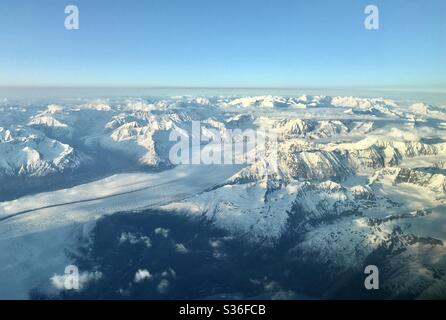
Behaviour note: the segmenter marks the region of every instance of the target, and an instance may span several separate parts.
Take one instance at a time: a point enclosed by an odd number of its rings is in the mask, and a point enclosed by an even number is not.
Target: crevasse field
[[[0,108],[0,299],[74,299],[78,298],[151,299],[263,298],[270,299],[373,298],[446,298],[446,106],[415,99],[401,101],[379,98],[303,95],[299,96],[205,96],[198,97],[81,99],[55,103],[2,100]],[[174,143],[168,139],[173,129],[190,137],[192,121],[201,121],[203,135],[211,141],[216,130],[222,134],[231,129],[269,131],[278,135],[277,153],[273,156],[268,147],[258,148],[255,162],[241,164],[177,165],[170,162],[169,151]],[[380,291],[364,290],[364,268],[372,263],[380,269]],[[80,271],[80,291],[64,290],[64,270],[67,265],[77,265]]]

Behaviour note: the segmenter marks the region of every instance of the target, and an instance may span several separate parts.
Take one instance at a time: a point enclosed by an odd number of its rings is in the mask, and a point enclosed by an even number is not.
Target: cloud
[[[149,237],[135,234],[134,234],[130,232],[126,233],[121,233],[119,240],[120,243],[124,243],[129,242],[127,243],[133,244],[144,243],[148,248],[152,246],[151,241]]]
[[[270,281],[266,280],[264,283],[264,288],[265,292],[267,292],[271,294],[271,299],[274,300],[286,300],[295,299],[296,297],[296,293],[290,290],[285,289],[278,283],[274,281]],[[252,284],[253,283],[259,284],[260,282],[255,280],[251,280]]]
[[[144,269],[139,269],[135,274],[134,281],[135,283],[139,283],[144,281],[146,280],[150,280],[152,277],[151,273],[148,270]]]
[[[182,244],[181,243],[177,243],[175,246],[175,250],[179,253],[185,254],[189,252],[187,248]]]
[[[169,281],[165,279],[162,279],[158,285],[157,288],[159,293],[163,294],[167,292],[169,285]]]
[[[212,247],[213,251],[213,257],[217,259],[221,259],[227,256],[226,255],[222,250],[221,252],[221,250],[223,243],[221,240],[209,240],[209,245]]]
[[[218,240],[209,240],[209,243],[212,248],[217,248],[221,247],[222,243],[222,241]]]
[[[176,276],[176,272],[171,268],[169,268],[169,269],[161,273],[163,274],[160,274],[164,277],[169,277],[169,276],[173,278],[177,277]]]
[[[102,272],[97,271],[91,272],[86,271],[79,274],[78,279],[78,289],[81,290],[85,288],[90,282],[100,280],[103,276]],[[49,279],[51,283],[56,289],[61,290],[69,289],[70,287],[68,286],[75,275],[71,274],[66,274],[60,275],[56,274]]]
[[[166,229],[164,228],[159,227],[154,230],[155,234],[161,235],[162,236],[166,238],[168,237],[169,233],[169,229]]]

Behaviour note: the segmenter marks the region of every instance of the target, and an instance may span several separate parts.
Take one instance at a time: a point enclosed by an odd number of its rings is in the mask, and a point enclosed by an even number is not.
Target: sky
[[[362,87],[435,90],[446,90],[446,1],[442,0],[244,0],[49,0],[0,0],[0,86],[113,86],[146,87],[155,86],[177,87]],[[367,30],[364,26],[364,8],[369,4],[377,5],[380,15],[380,30]],[[66,30],[64,8],[70,4],[78,5],[80,30]]]

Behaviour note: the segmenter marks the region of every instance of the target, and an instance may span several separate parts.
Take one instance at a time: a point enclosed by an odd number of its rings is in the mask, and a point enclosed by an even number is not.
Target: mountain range
[[[3,103],[0,107],[0,241],[0,261],[10,261],[0,265],[0,288],[15,282],[22,283],[10,297],[26,297],[31,289],[47,285],[53,273],[61,273],[69,258],[65,254],[67,248],[73,249],[87,239],[97,219],[118,212],[155,208],[194,217],[203,217],[212,224],[252,243],[271,248],[286,237],[294,239],[288,253],[292,258],[323,265],[335,275],[359,274],[372,262],[382,266],[383,289],[387,298],[446,298],[446,107],[417,101],[402,102],[378,98],[310,96],[296,97],[264,96],[222,97],[121,98],[46,104]],[[176,131],[187,137],[193,136],[191,121],[200,121],[202,135],[211,142],[217,131],[223,136],[231,129],[252,130],[273,132],[278,140],[275,154],[267,147],[257,148],[255,161],[237,166],[176,165],[169,160],[169,151],[175,143],[169,139],[170,132]],[[49,261],[40,261],[28,269],[41,256],[53,256]],[[51,247],[40,248],[52,239]],[[7,292],[0,290],[0,296],[9,297]]]

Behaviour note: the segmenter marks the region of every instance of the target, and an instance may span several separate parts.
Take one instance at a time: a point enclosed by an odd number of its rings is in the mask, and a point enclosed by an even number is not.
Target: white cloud
[[[78,282],[79,284],[79,290],[81,290],[86,287],[89,283],[93,281],[97,281],[101,279],[103,275],[100,271],[90,272],[86,271],[79,274]],[[65,274],[61,275],[55,274],[54,276],[49,279],[51,283],[56,289],[61,290],[65,290],[66,288],[65,284],[66,284],[67,279],[68,280],[73,276],[69,274]]]
[[[169,281],[165,279],[162,279],[158,285],[157,288],[159,293],[163,294],[167,292],[169,285]]]
[[[182,244],[181,243],[177,243],[175,246],[176,251],[180,253],[185,254],[189,252],[187,248]]]
[[[169,229],[166,229],[164,228],[159,227],[154,230],[155,234],[161,235],[162,236],[166,238],[168,237],[169,233]]]
[[[135,273],[134,282],[137,283],[142,282],[146,280],[150,280],[152,277],[151,273],[148,270],[144,269],[140,269]]]
[[[174,278],[176,277],[176,272],[171,268],[169,268],[169,269],[161,273],[163,274],[160,274],[164,277],[172,276],[170,277]]]
[[[144,243],[148,248],[152,246],[150,238],[146,236],[138,235],[137,235],[130,232],[126,233],[121,233],[119,240],[120,243],[124,243],[129,242],[127,243],[133,244]]]
[[[223,243],[219,240],[209,240],[209,243],[212,248],[219,248],[222,244]]]

